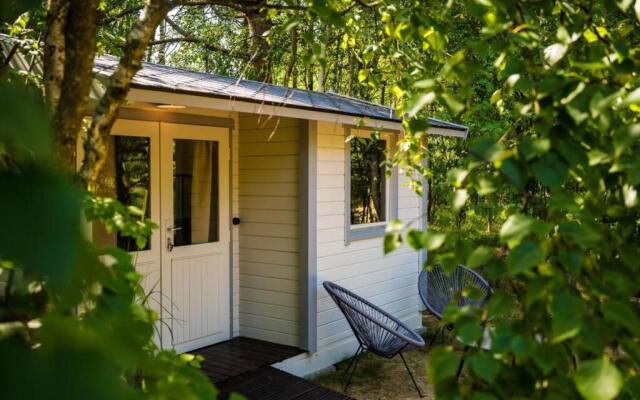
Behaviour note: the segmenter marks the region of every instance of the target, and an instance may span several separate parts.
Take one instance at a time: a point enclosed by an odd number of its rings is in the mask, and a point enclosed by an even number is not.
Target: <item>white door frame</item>
[[[150,141],[149,153],[150,173],[150,219],[155,222],[160,220],[160,171],[159,164],[160,152],[159,123],[148,121],[117,119],[111,131],[111,136],[147,137]],[[142,275],[141,284],[145,293],[148,297],[148,307],[157,313],[158,317],[162,316],[161,303],[161,254],[160,250],[161,242],[160,231],[155,229],[149,239],[150,249],[131,252],[132,261],[138,273]],[[158,320],[154,334],[154,339],[157,344],[161,344],[161,324]]]
[[[162,348],[172,348],[181,353],[216,343],[230,338],[232,326],[231,304],[232,286],[231,282],[230,225],[231,206],[230,201],[230,146],[229,129],[209,126],[176,124],[160,122],[160,146],[161,214],[159,218],[162,267],[162,294],[163,321]],[[219,238],[217,242],[175,247],[170,251],[166,241],[174,239],[171,230],[173,222],[173,139],[218,141],[219,229]],[[220,275],[218,290],[220,302],[216,302],[218,323],[215,333],[194,339],[182,339],[168,327],[186,323],[184,319],[169,314],[187,312],[175,308],[173,281],[173,261],[184,261],[194,257],[203,257],[216,254],[223,265],[218,266]],[[197,304],[193,309],[199,312]]]

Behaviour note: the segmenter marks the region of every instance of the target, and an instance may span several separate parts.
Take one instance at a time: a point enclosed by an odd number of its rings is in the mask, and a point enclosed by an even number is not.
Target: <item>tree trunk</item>
[[[167,44],[163,43],[158,46],[158,58],[157,62],[160,64],[165,65],[166,63],[166,54]],[[158,32],[159,36],[159,40],[161,40],[161,41],[166,39],[166,23],[164,20],[159,26]]]
[[[51,95],[59,96],[53,120],[54,128],[59,149],[61,165],[70,174],[74,174],[76,170],[76,152],[77,140],[82,128],[82,122],[86,112],[86,106],[89,100],[91,83],[93,78],[93,64],[96,48],[96,40],[98,16],[98,0],[70,0],[64,27],[64,70],[60,93],[56,95],[54,91]],[[55,63],[49,67],[49,71],[56,70],[59,66],[55,60],[51,60]]]
[[[270,47],[265,34],[271,29],[272,24],[266,13],[265,9],[260,6],[249,8],[244,13],[248,24],[250,39],[250,57],[247,78],[270,83],[272,80],[272,66],[270,58]]]
[[[107,154],[107,142],[108,136],[117,116],[118,110],[128,94],[133,76],[140,70],[145,51],[158,25],[165,17],[168,12],[172,7],[172,2],[168,0],[149,0],[142,13],[141,17],[129,33],[123,51],[123,55],[115,71],[110,77],[105,91],[96,108],[83,146],[85,153],[79,176],[87,183],[90,189],[95,187],[98,176],[106,160]]]
[[[298,28],[295,26],[291,32],[291,53],[284,79],[284,86],[289,86],[290,79],[294,70],[296,66],[297,60],[298,34]],[[295,87],[295,82],[291,87]]]
[[[355,62],[353,53],[352,49],[350,52],[349,50],[349,77],[348,81],[347,94],[348,96],[352,96],[353,94],[354,78],[355,74]]]
[[[60,95],[64,74],[65,52],[65,27],[69,5],[69,0],[49,0],[47,7],[47,27],[44,38],[43,73],[45,101],[52,112],[56,109]]]

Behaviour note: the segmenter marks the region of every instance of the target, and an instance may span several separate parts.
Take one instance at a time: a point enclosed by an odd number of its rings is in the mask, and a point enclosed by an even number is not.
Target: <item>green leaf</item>
[[[540,245],[536,242],[530,240],[526,240],[511,250],[507,262],[508,267],[511,273],[515,275],[527,271],[545,260],[545,255]]]
[[[427,367],[427,375],[430,382],[436,384],[446,379],[455,377],[461,360],[462,358],[460,354],[454,351],[452,347],[448,346],[446,347],[438,347],[431,351],[428,358]]]
[[[552,320],[551,339],[552,343],[558,343],[576,336],[582,328],[582,324],[584,309],[582,301],[576,296],[566,291],[561,291],[554,296],[552,304],[553,319]]]
[[[524,238],[533,233],[541,237],[547,234],[551,228],[551,225],[542,221],[536,220],[529,216],[521,214],[514,214],[507,219],[501,228],[500,233],[500,239],[502,243],[506,243],[511,248],[520,243]]]
[[[548,139],[538,139],[524,138],[519,145],[519,149],[527,161],[532,159],[537,156],[541,156],[549,151],[551,147],[551,141]]]
[[[547,153],[532,165],[533,172],[540,181],[543,184],[552,188],[556,188],[564,183],[568,175],[568,169],[565,163],[557,156],[551,153]]]
[[[473,373],[482,379],[492,384],[500,371],[500,363],[493,358],[488,352],[480,352],[468,357],[466,361],[469,367]]]
[[[49,115],[45,106],[39,94],[33,90],[28,90],[23,87],[0,85],[0,134],[0,144],[6,144],[14,157],[18,156],[20,160],[28,157],[38,160],[49,160],[52,155],[53,146]]]
[[[384,238],[384,255],[388,254],[392,252],[401,246],[402,242],[402,235],[398,232],[386,232]]]
[[[609,300],[602,305],[603,313],[606,320],[616,323],[625,327],[636,337],[640,337],[640,318],[637,314],[637,307],[628,301],[613,300]]]
[[[424,245],[424,241],[425,233],[422,231],[415,229],[410,229],[406,235],[406,241],[414,250],[418,251],[422,249]]]
[[[558,62],[563,58],[566,53],[568,49],[568,45],[561,43],[556,43],[549,46],[544,49],[544,56],[545,60],[548,64],[552,66]]]
[[[42,3],[37,0],[3,0],[0,4],[0,23],[11,23],[15,21],[18,16],[26,12],[32,11],[36,11]]]
[[[464,169],[454,168],[447,173],[447,175],[449,182],[453,184],[456,187],[461,187],[469,173],[470,172]]]
[[[414,95],[409,98],[407,102],[407,110],[408,117],[413,117],[417,115],[424,107],[432,103],[436,98],[435,92],[421,93],[423,94]]]
[[[466,264],[469,268],[476,268],[483,265],[490,260],[493,255],[493,249],[485,246],[480,246],[473,250],[467,259]]]
[[[584,398],[588,400],[609,400],[613,399],[619,394],[623,384],[623,376],[616,367],[607,357],[584,362],[579,365],[574,379],[577,389]]]
[[[517,359],[521,361],[526,359],[530,357],[533,350],[533,346],[531,342],[524,337],[520,335],[515,335],[512,339],[510,343],[510,347]]]
[[[363,82],[366,81],[369,75],[369,73],[367,70],[363,69],[358,72],[358,80],[359,82]]]
[[[483,329],[480,323],[480,321],[474,318],[475,319],[468,319],[464,320],[456,325],[456,332],[458,333],[460,341],[466,344],[471,346],[476,345],[483,335]]]
[[[426,231],[423,238],[425,248],[430,251],[435,250],[441,247],[444,243],[446,239],[446,234],[433,232],[434,231]]]
[[[68,284],[77,260],[80,240],[80,195],[72,185],[63,178],[38,169],[27,169],[18,174],[0,171],[0,188],[11,188],[4,191],[0,197],[0,220],[2,224],[0,231],[0,258],[14,261],[30,273],[42,277],[48,277],[53,285]]]
[[[487,304],[487,308],[489,316],[494,317],[502,315],[507,315],[512,312],[514,303],[513,298],[509,295],[503,292],[494,292],[491,296]]]
[[[630,149],[633,143],[640,139],[640,124],[634,124],[632,125],[626,125],[620,128],[615,132],[613,141],[614,147],[615,156],[619,156],[626,150]]]
[[[622,103],[622,105],[628,106],[634,104],[640,104],[640,87],[638,87],[626,96]]]
[[[442,93],[440,97],[441,97],[445,104],[448,109],[454,114],[458,114],[465,109],[465,104],[458,100],[454,95],[447,93]]]
[[[465,204],[469,197],[467,189],[459,189],[455,191],[455,194],[453,204],[453,208],[457,211],[461,209]]]

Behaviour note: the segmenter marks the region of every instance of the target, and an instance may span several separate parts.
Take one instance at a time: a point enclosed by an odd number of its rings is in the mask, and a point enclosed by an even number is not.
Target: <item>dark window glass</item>
[[[351,172],[350,179],[351,185],[350,189],[351,193],[351,224],[355,225],[381,222],[386,220],[386,182],[384,162],[385,158],[386,141],[367,138],[355,137],[350,141],[350,168]]]
[[[115,198],[126,206],[132,206],[139,210],[141,218],[150,218],[150,139],[146,137],[124,136],[111,136],[109,145],[110,155],[107,160],[97,192],[101,196]],[[101,245],[115,245],[122,249],[129,251],[150,250],[149,241],[144,248],[139,248],[132,238],[114,234],[109,234],[101,224],[94,222],[93,233],[94,241]]]
[[[213,141],[187,140],[174,140],[173,167],[174,187],[174,229],[174,246],[180,246],[219,241],[219,194],[218,171],[218,143]]]

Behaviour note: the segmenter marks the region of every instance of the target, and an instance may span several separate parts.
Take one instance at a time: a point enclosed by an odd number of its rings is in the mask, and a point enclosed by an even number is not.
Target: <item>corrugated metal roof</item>
[[[213,74],[202,73],[151,63],[143,63],[143,67],[134,77],[132,86],[138,88],[238,100],[287,107],[306,109],[394,122],[402,122],[392,108],[332,92],[317,92],[280,86],[256,81],[239,79]],[[10,65],[17,70],[31,70],[39,74],[42,70],[40,60],[34,60],[35,51],[28,55],[19,50],[12,58]],[[98,56],[95,61],[94,70],[99,77],[104,78],[110,75],[116,68],[119,60],[115,56]],[[465,137],[468,130],[466,126],[429,117],[429,123],[434,127],[461,132]],[[15,44],[15,39],[0,33],[0,51],[7,55]],[[100,86],[95,81],[93,91],[100,92],[95,86]]]
[[[136,75],[133,80],[133,86],[139,88],[168,91],[172,92],[248,101],[280,106],[324,111],[328,112],[395,122],[401,122],[401,118],[397,117],[394,109],[381,105],[355,98],[330,92],[325,93],[299,89],[295,89],[256,81],[239,79],[213,74],[197,72],[151,63],[143,63],[143,67]],[[95,59],[95,71],[102,76],[108,76],[114,71],[118,63],[118,58],[111,56],[102,56]],[[462,125],[431,118],[429,122],[432,126],[440,128],[466,132],[468,128]]]

